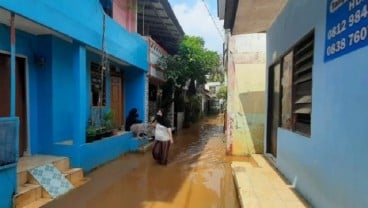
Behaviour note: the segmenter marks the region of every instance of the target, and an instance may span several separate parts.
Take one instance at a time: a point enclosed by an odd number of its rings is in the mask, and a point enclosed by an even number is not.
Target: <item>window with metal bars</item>
[[[292,94],[292,122],[293,130],[301,133],[305,135],[310,136],[311,132],[311,123],[312,101],[312,77],[314,45],[314,32],[311,32],[299,42],[296,46],[293,51],[293,61]]]
[[[91,74],[91,102],[92,106],[96,106],[101,107],[106,105],[106,82],[105,84],[106,75],[104,71],[102,78],[101,75],[101,67],[99,64],[95,63],[91,63],[91,68],[90,66]]]

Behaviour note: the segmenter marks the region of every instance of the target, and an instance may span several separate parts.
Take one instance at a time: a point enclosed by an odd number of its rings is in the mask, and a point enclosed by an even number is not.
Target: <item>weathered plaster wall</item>
[[[368,77],[367,62],[368,46],[363,47],[328,62],[324,62],[326,27],[326,12],[328,8],[326,0],[301,0],[297,1],[288,1],[287,5],[268,32],[267,41],[267,66],[271,65],[273,61],[284,54],[300,39],[306,34],[314,29],[315,33],[312,96],[311,137],[306,137],[282,128],[278,128],[277,139],[277,165],[279,169],[314,207],[368,207],[367,189],[368,185],[368,158],[367,149],[368,145],[367,122],[368,113],[366,109],[368,105],[368,96],[367,89]],[[345,8],[351,1],[337,1],[343,3]]]
[[[230,42],[230,60],[228,70],[229,85],[228,86],[228,116],[227,129],[228,153],[235,155],[248,155],[254,153],[263,153],[263,142],[265,115],[264,111],[265,75],[265,57],[266,45],[265,34],[251,34],[249,35],[244,35],[232,36]]]

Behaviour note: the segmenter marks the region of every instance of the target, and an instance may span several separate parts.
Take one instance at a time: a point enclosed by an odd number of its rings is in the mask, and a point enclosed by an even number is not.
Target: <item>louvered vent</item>
[[[294,49],[294,59],[293,82],[293,111],[294,132],[295,131],[308,135],[312,134],[311,133],[311,123],[312,101],[312,77],[314,45],[314,33],[311,33],[300,42]]]

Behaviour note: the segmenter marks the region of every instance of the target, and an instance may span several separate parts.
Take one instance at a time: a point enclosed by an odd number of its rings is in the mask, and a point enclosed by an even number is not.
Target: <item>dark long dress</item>
[[[155,160],[160,164],[162,165],[166,165],[168,161],[168,155],[171,142],[169,136],[168,132],[168,128],[160,124],[158,124],[156,125],[155,136],[155,140],[154,145],[152,151],[152,155]]]

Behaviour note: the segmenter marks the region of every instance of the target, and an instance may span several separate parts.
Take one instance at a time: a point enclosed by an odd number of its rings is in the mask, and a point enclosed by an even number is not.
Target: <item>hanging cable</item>
[[[211,13],[211,12],[205,0],[202,0],[203,3],[207,11],[209,16],[210,16],[213,23],[217,31],[223,42],[225,42],[224,32],[219,28],[217,24],[215,19]]]

